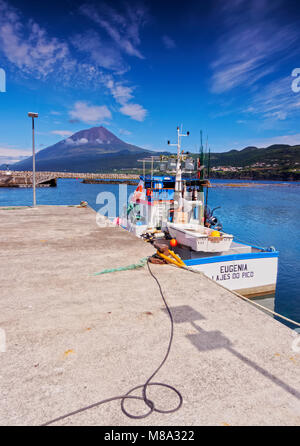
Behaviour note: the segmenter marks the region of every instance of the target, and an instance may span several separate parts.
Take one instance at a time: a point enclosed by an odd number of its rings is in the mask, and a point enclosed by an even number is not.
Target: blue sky
[[[0,92],[0,156],[22,156],[30,154],[31,132],[27,111],[38,112],[37,133],[37,149],[51,145],[79,130],[102,124],[126,142],[152,149],[166,149],[166,140],[175,138],[176,125],[181,125],[192,133],[184,147],[194,152],[199,144],[199,134],[202,129],[212,151],[224,151],[249,145],[265,146],[275,143],[300,144],[300,93],[292,90],[292,71],[300,65],[300,5],[298,0],[215,0],[179,2],[175,1],[74,1],[66,0],[43,2],[38,1],[0,0],[0,67],[6,71],[6,92]]]

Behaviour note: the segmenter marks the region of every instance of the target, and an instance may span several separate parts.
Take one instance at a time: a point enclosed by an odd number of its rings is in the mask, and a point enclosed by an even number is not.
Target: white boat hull
[[[278,263],[278,252],[258,252],[248,254],[223,256],[222,260],[216,256],[216,257],[186,260],[185,263],[190,267],[196,270],[201,271],[208,277],[227,288],[238,292],[243,295],[251,297],[275,293],[276,287]]]

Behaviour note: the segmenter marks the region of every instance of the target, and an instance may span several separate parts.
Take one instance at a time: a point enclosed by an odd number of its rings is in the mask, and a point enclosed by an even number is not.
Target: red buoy
[[[170,242],[171,247],[176,247],[178,244],[177,240],[175,239],[171,239]]]

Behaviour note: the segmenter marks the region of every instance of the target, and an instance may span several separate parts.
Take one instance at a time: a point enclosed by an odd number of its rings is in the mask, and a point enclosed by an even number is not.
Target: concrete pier
[[[37,180],[44,181],[48,181],[51,179],[56,179],[60,178],[65,179],[79,179],[92,180],[99,179],[106,180],[110,179],[115,180],[139,180],[139,174],[113,173],[101,173],[69,172],[55,172],[39,171],[36,172]],[[17,182],[24,181],[24,177],[28,183],[32,182],[32,171],[10,171],[10,176]],[[4,181],[8,176],[6,171],[0,169],[0,180],[2,177]]]
[[[157,285],[146,268],[97,276],[92,274],[103,269],[129,265],[155,252],[153,247],[121,229],[113,227],[100,228],[96,223],[96,213],[89,208],[57,206],[43,206],[35,208],[0,209],[0,294],[0,327],[2,335],[2,350],[0,354],[0,425],[40,425],[51,419],[112,396],[125,394],[130,388],[145,382],[162,360],[168,344],[170,325]],[[151,265],[152,270],[159,279],[175,320],[175,334],[170,356],[155,380],[175,386],[183,395],[183,406],[179,411],[169,414],[154,413],[142,420],[130,420],[120,411],[120,401],[115,401],[68,418],[56,424],[78,425],[300,425],[300,354],[292,350],[296,333],[203,276],[165,265]],[[169,409],[177,405],[176,397],[166,389],[149,388],[149,396],[158,408]],[[140,400],[126,401],[126,407],[136,414],[148,411]],[[3,332],[6,338],[6,352],[3,351]]]
[[[32,172],[19,172],[16,174],[12,172],[4,171],[0,171],[0,187],[19,188],[31,188],[33,184],[33,179]],[[37,172],[36,175],[36,187],[55,187],[57,184],[57,177],[53,175],[49,174],[48,175],[43,173]]]

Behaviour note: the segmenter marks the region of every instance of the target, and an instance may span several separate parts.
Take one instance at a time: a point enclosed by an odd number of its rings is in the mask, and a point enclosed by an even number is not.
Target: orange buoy
[[[177,240],[175,239],[171,239],[170,242],[171,247],[176,247],[178,244]]]

